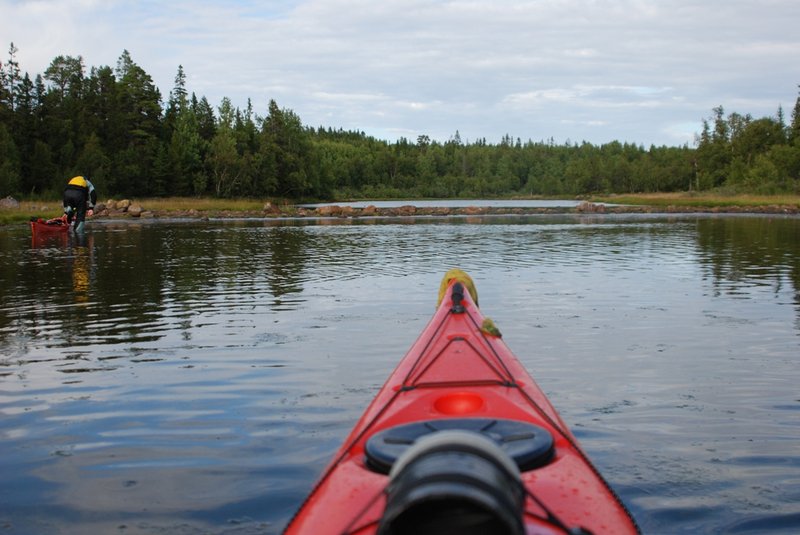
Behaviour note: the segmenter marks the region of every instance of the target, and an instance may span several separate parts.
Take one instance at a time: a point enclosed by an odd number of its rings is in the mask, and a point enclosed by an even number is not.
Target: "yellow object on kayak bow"
[[[474,282],[468,274],[462,270],[457,268],[455,268],[448,271],[444,276],[441,282],[438,296],[437,307],[440,305],[451,282],[455,280],[463,284],[469,293],[476,306],[478,306],[478,294]]]

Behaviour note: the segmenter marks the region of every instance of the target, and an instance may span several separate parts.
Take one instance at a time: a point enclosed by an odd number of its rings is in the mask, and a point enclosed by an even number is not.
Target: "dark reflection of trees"
[[[304,227],[283,225],[258,226],[244,222],[235,223],[227,222],[218,224],[209,223],[163,226],[154,229],[150,240],[161,245],[158,263],[163,274],[161,285],[175,310],[186,318],[186,327],[191,316],[209,307],[220,306],[211,295],[216,295],[219,300],[231,299],[230,305],[235,305],[235,301],[257,293],[269,292],[276,299],[287,294],[300,293],[303,288],[303,274],[309,237]]]
[[[81,235],[61,235],[57,239],[33,240],[24,255],[16,256],[14,262],[4,263],[4,269],[10,272],[6,276],[13,281],[12,292],[4,296],[0,335],[1,339],[37,340],[41,343],[60,345],[78,345],[100,343],[110,336],[116,339],[140,320],[136,317],[148,313],[143,303],[157,303],[158,281],[152,278],[157,275],[150,270],[137,269],[141,266],[130,255],[110,253],[107,238],[114,242],[115,234],[102,234],[101,240],[90,231]],[[120,304],[125,304],[123,315],[127,316],[124,321],[109,321],[108,312],[120,313]],[[123,238],[128,245],[136,235],[135,230]],[[19,346],[11,349],[19,353],[27,353],[27,347]]]
[[[26,353],[25,340],[68,345],[152,341],[177,328],[190,338],[193,319],[200,312],[221,311],[271,294],[276,305],[293,306],[310,277],[341,279],[360,277],[365,271],[403,273],[405,262],[412,262],[417,270],[438,259],[439,237],[412,232],[371,233],[368,241],[359,225],[372,225],[374,221],[331,220],[330,224],[343,226],[335,231],[321,228],[317,222],[211,222],[126,224],[89,230],[84,241],[71,236],[63,243],[21,244],[0,233],[0,276],[2,303],[0,310],[0,353]],[[771,286],[776,293],[785,293],[789,283],[800,318],[800,219],[773,217],[697,218],[695,235],[701,267],[713,290],[721,294],[743,292],[754,286]],[[389,262],[382,256],[394,251],[398,254]],[[670,234],[669,227],[660,226],[653,227]],[[619,236],[621,248],[626,242],[626,235]],[[457,219],[456,226],[468,222],[464,219]],[[503,223],[528,223],[517,219]],[[587,232],[598,232],[589,225]]]
[[[303,274],[310,237],[304,226],[196,222],[185,224],[127,224],[89,231],[82,240],[72,235],[56,243],[36,243],[20,257],[13,253],[0,262],[0,274],[4,287],[0,323],[0,347],[5,348],[9,339],[51,340],[58,345],[76,345],[159,340],[167,324],[177,322],[179,328],[189,333],[193,315],[224,306],[228,300],[247,299],[257,294],[270,293],[274,298],[303,292]],[[4,251],[13,251],[16,247],[11,241],[2,244]],[[16,353],[28,352],[21,346]]]
[[[787,280],[793,286],[794,302],[800,319],[800,221],[796,218],[770,217],[724,217],[699,219],[697,223],[697,242],[702,253],[701,261],[711,279],[716,293],[735,292],[747,286],[770,284],[778,294]]]
[[[73,321],[75,330],[81,330],[75,321],[89,323],[86,329],[96,343],[117,342],[123,339],[141,341],[158,339],[158,335],[142,333],[141,324],[148,324],[148,318],[156,317],[160,313],[163,273],[153,261],[161,253],[158,244],[148,238],[146,227],[139,225],[129,225],[122,231],[103,232],[99,233],[87,232],[91,245],[90,254],[92,275],[88,289],[87,307],[83,310],[77,309]],[[78,251],[72,260],[71,265],[73,280],[80,280],[80,271],[84,263]],[[75,292],[76,300],[79,290],[76,286]]]
[[[303,227],[275,227],[265,234],[263,242],[257,242],[256,247],[264,249],[266,270],[265,275],[272,295],[278,298],[286,294],[302,292],[303,286],[303,278],[302,274],[306,257],[305,247],[310,239],[308,233]]]

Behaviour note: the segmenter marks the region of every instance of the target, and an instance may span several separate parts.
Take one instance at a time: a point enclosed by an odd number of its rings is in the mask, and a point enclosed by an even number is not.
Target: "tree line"
[[[234,106],[226,96],[215,109],[206,98],[187,91],[185,70],[179,65],[173,87],[165,101],[150,75],[124,50],[114,67],[85,67],[82,57],[57,56],[42,75],[22,74],[12,42],[6,62],[0,64],[0,196],[58,197],[68,177],[80,174],[90,177],[104,196],[202,196],[304,199],[422,197],[486,197],[516,195],[579,195],[597,193],[663,192],[725,188],[735,191],[765,193],[800,192],[800,96],[787,126],[781,108],[774,117],[756,118],[715,108],[696,138],[696,147],[645,146],[616,142],[601,144],[522,140],[507,135],[494,145],[485,139],[463,142],[457,130],[445,143],[421,135],[415,140],[384,141],[357,131],[305,126],[296,113],[269,100],[265,117],[255,113],[250,100],[244,110]]]

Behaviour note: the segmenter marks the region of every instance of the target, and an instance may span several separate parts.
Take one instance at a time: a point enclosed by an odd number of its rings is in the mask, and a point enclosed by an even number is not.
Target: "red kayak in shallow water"
[[[63,232],[67,232],[71,226],[61,217],[47,220],[40,218],[32,218],[30,221],[31,230],[34,236],[38,234],[51,234]]]
[[[626,534],[640,531],[627,509],[592,464],[545,395],[503,341],[493,324],[480,314],[472,281],[462,272],[449,272],[442,284],[439,306],[430,322],[380,390],[323,473],[315,487],[286,528],[286,534],[401,534],[454,533],[464,534]]]

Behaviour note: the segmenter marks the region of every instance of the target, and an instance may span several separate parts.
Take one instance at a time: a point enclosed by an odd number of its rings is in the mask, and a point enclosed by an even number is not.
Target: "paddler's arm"
[[[93,209],[97,201],[97,194],[95,189],[92,183],[87,179],[86,180],[88,191],[87,208]]]

